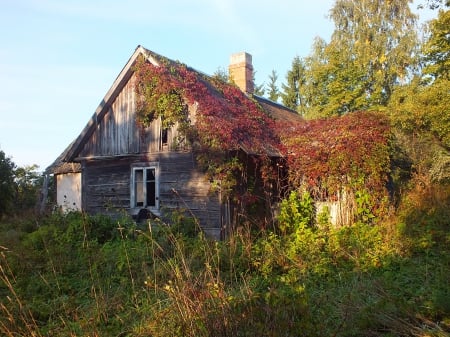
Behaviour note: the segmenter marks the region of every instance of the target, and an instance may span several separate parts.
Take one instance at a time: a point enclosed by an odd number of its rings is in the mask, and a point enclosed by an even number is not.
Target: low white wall
[[[81,173],[68,173],[66,174],[61,174],[56,176],[57,196],[57,204],[64,212],[71,211],[81,211]]]

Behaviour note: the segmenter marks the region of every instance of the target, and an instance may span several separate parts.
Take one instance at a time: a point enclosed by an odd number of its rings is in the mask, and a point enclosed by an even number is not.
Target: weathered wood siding
[[[179,135],[176,125],[168,130],[167,143],[163,144],[161,138],[161,123],[159,119],[153,121],[149,127],[145,128],[140,127],[136,121],[135,105],[134,77],[130,78],[106,112],[98,118],[96,128],[84,145],[79,157],[82,164],[82,201],[83,209],[90,214],[105,213],[111,215],[122,213],[136,214],[140,209],[131,207],[131,181],[133,164],[158,163],[159,167],[159,200],[160,212],[163,219],[171,211],[177,209],[188,209],[197,219],[204,230],[214,237],[219,237],[221,225],[221,207],[218,196],[210,193],[210,184],[205,175],[197,169],[194,157],[187,144]],[[188,109],[190,114],[195,114],[196,104]]]
[[[194,157],[191,152],[167,152],[160,154],[159,158],[160,166],[160,206],[162,211],[174,209],[189,209],[199,221],[203,229],[210,232],[214,229],[220,229],[220,203],[217,194],[210,191],[211,186],[205,175],[196,168]]]
[[[90,137],[89,141],[85,145],[80,155],[81,157],[104,156],[111,156],[123,154],[139,153],[139,130],[135,121],[135,104],[134,81],[132,77],[118,95],[107,111],[97,122],[97,129]]]
[[[129,210],[130,206],[130,167],[127,161],[112,160],[114,161],[96,161],[92,163],[85,163],[83,169],[83,188],[82,192],[83,199],[82,201],[84,210],[90,214],[104,213],[111,215],[115,215],[119,212]]]
[[[161,120],[155,119],[148,128],[140,127],[136,121],[136,96],[134,88],[135,82],[134,77],[131,78],[119,93],[114,101],[109,107],[106,113],[97,120],[97,129],[89,138],[80,154],[80,158],[119,156],[142,153],[152,153],[163,151],[171,150],[175,147],[179,147],[176,141],[178,134],[176,125],[168,130],[168,142],[166,147],[161,142]]]
[[[144,157],[134,157],[111,160],[98,160],[85,162],[83,169],[83,202],[84,208],[89,214],[104,213],[115,215],[121,212],[131,212],[130,195],[131,165],[135,163],[158,162],[160,170],[159,182],[160,194],[159,198],[161,214],[163,218],[171,211],[178,209],[189,209],[205,231],[216,237],[220,236],[220,204],[218,196],[210,192],[210,184],[205,175],[196,168],[195,161],[191,152],[171,152],[150,153]]]

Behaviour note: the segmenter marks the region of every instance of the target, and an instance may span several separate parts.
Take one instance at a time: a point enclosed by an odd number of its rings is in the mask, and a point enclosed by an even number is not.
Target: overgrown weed
[[[53,215],[45,219],[33,230],[18,230],[13,241],[9,230],[1,232],[0,331],[7,336],[285,336],[393,336],[446,336],[450,328],[450,291],[448,281],[450,265],[446,200],[448,193],[434,188],[423,194],[424,199],[432,191],[441,202],[422,201],[415,190],[402,202],[398,216],[368,224],[361,221],[349,227],[333,228],[322,215],[321,225],[317,225],[310,198],[306,195],[291,197],[281,209],[278,229],[253,233],[248,225],[240,227],[224,241],[209,240],[197,227],[194,219],[175,213],[172,226],[153,220],[141,227],[127,218],[113,220],[105,217],[91,217],[78,213]]]

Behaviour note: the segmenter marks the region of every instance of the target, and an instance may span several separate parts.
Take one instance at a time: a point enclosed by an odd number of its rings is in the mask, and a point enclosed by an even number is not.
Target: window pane
[[[144,186],[143,175],[143,171],[144,170],[140,169],[139,170],[135,170],[135,206],[144,206]]]
[[[155,174],[155,170],[156,169],[152,168],[151,169],[147,169],[146,174],[147,181],[146,184],[147,196],[146,200],[147,202],[147,206],[156,206],[156,191]]]
[[[154,181],[155,179],[155,169],[151,168],[153,169],[147,169],[147,181]]]
[[[150,206],[156,206],[156,201],[155,186],[155,182],[153,181],[149,182],[147,182],[147,205]]]
[[[165,128],[163,130],[162,128],[161,135],[161,139],[162,145],[167,145],[168,143],[168,130],[169,129]]]

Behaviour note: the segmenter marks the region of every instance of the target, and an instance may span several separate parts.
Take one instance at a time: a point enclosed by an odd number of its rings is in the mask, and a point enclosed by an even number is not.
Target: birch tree
[[[316,78],[325,78],[324,89],[319,94],[328,96],[327,105],[310,109],[316,116],[341,115],[351,111],[359,110],[382,109],[387,105],[395,85],[407,81],[416,63],[416,50],[418,43],[416,28],[417,17],[412,12],[409,5],[412,1],[408,0],[336,0],[334,7],[330,10],[330,17],[336,26],[329,43],[321,49],[314,49],[311,58],[307,85],[318,85]],[[316,51],[323,53],[319,57],[323,62],[313,61],[317,56]]]

